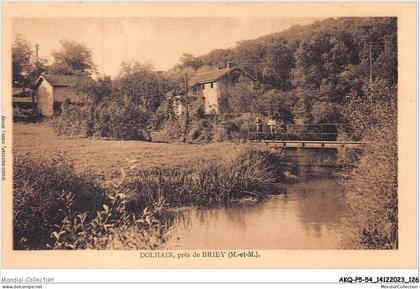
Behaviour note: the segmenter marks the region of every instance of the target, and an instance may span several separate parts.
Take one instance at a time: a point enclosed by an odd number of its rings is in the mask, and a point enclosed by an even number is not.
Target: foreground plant
[[[76,172],[72,164],[65,156],[59,155],[51,159],[46,159],[39,156],[34,156],[14,154],[14,164],[13,179],[14,183],[13,196],[13,223],[14,245],[14,249],[44,249],[46,244],[50,241],[50,235],[54,228],[54,224],[59,224],[64,217],[63,212],[66,207],[66,203],[61,196],[64,192],[73,192],[73,198],[70,209],[74,212],[80,213],[87,212],[95,212],[101,207],[105,200],[105,193],[95,180],[94,174],[86,173],[82,173]],[[89,219],[93,213],[89,213]]]
[[[88,213],[75,214],[71,209],[74,196],[71,192],[61,195],[67,204],[64,218],[61,225],[56,225],[58,230],[54,231],[51,235],[55,241],[47,247],[54,249],[156,249],[166,242],[169,236],[170,229],[168,225],[162,223],[158,217],[158,213],[166,206],[164,200],[160,200],[149,207],[147,207],[138,215],[128,213],[126,205],[127,203],[125,194],[117,194],[109,197],[110,205],[104,204],[102,210],[97,211],[94,219],[87,220]]]

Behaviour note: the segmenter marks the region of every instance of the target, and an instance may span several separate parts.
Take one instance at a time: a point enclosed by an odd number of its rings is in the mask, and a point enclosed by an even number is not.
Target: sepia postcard
[[[417,252],[416,211],[416,2],[382,3],[292,2],[248,3],[87,3],[15,3],[7,2],[3,4],[2,105],[2,262],[4,268],[415,268]]]

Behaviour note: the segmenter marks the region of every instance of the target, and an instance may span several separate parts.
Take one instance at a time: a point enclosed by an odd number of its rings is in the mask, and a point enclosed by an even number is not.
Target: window
[[[202,89],[205,89],[205,84],[203,84],[205,83],[201,84]]]
[[[213,82],[211,82],[210,85],[211,88],[213,88]]]

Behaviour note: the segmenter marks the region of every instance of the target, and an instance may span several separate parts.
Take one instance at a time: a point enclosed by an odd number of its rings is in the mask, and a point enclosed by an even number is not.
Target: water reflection
[[[287,156],[289,168],[293,173],[299,176],[299,182],[280,186],[284,188],[285,194],[272,196],[269,200],[250,206],[239,206],[228,208],[201,209],[197,208],[185,208],[179,211],[172,232],[172,237],[167,244],[167,249],[315,249],[339,249],[341,237],[341,227],[344,219],[346,207],[343,191],[334,175],[336,168],[331,165],[335,160],[337,154],[329,152],[323,153],[307,151],[290,151]]]

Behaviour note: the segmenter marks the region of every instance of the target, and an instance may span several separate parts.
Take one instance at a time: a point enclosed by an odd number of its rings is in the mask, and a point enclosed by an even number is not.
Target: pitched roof
[[[78,76],[62,75],[42,74],[37,81],[36,86],[36,87],[41,83],[42,79],[44,79],[53,86],[56,87],[76,87],[80,85],[82,83],[84,83],[92,81],[91,77],[85,76]]]
[[[225,69],[215,69],[203,72],[198,73],[192,77],[189,81],[189,84],[192,86],[197,84],[210,82],[214,82],[220,79],[221,77],[226,75],[235,70],[239,70],[243,72],[246,75],[255,81],[256,79],[248,73],[242,69],[237,67],[233,67],[235,68]]]

